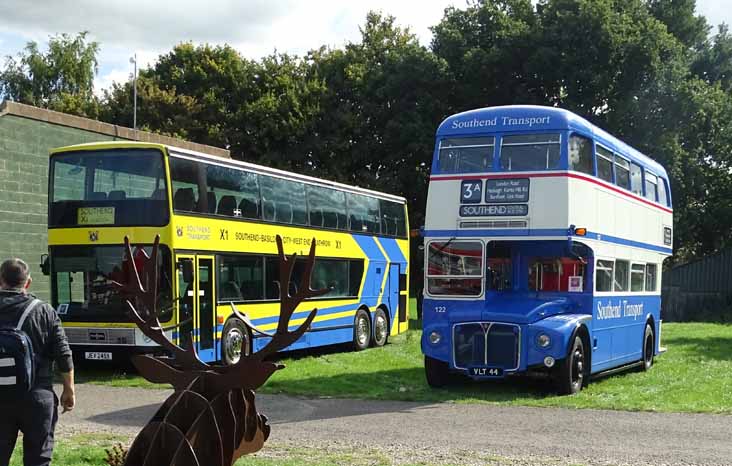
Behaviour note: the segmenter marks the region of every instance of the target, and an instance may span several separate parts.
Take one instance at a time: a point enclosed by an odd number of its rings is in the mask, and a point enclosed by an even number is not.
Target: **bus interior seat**
[[[237,283],[233,281],[229,281],[223,283],[221,287],[221,294],[220,299],[225,300],[241,301],[243,298],[241,290]]]
[[[153,200],[164,200],[165,198],[165,190],[164,188],[161,188],[154,190],[151,196],[152,201]]]
[[[325,214],[320,209],[316,210],[315,209],[311,209],[309,213],[310,221],[310,225],[313,226],[323,226],[324,222],[324,218]]]
[[[363,228],[364,224],[362,220],[354,215],[351,215],[350,218],[349,224],[351,232],[352,231],[363,231]]]
[[[103,192],[92,192],[89,197],[89,200],[92,201],[107,200],[107,193],[102,191]]]
[[[276,216],[275,221],[285,223],[292,223],[293,217],[293,212],[292,207],[289,203],[285,202],[276,202]]]
[[[240,290],[244,299],[249,300],[259,300],[263,299],[263,288],[261,280],[246,280],[241,282],[240,286]]]
[[[122,200],[126,199],[126,192],[122,190],[113,190],[109,192],[108,197],[109,200]]]
[[[269,200],[265,200],[264,202],[263,200],[263,218],[266,220],[274,220],[276,210],[274,201]]]
[[[216,208],[217,202],[216,195],[214,192],[210,191],[208,192],[207,193],[207,212],[211,214],[217,213],[216,212]]]
[[[258,203],[247,198],[243,198],[239,204],[239,208],[241,211],[241,215],[246,218],[259,218],[259,212]]]
[[[323,224],[325,227],[332,228],[338,228],[338,215],[334,212],[324,212],[323,216],[324,220]]]
[[[218,205],[216,212],[219,215],[233,216],[235,210],[237,206],[235,197],[230,195],[226,195],[221,198]]]
[[[195,197],[194,193],[193,188],[180,188],[176,190],[174,195],[173,204],[175,210],[187,211],[191,212],[194,211],[195,201]]]

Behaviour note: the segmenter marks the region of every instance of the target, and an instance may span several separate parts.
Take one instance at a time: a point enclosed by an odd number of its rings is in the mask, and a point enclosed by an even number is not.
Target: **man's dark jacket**
[[[72,353],[58,316],[54,309],[47,303],[41,301],[28,315],[22,329],[29,337],[32,343],[36,361],[36,370],[35,387],[51,388],[53,381],[53,363],[55,362],[61,372],[68,372],[73,369]],[[17,325],[20,315],[30,301],[34,296],[17,291],[0,290],[0,324],[13,326]]]

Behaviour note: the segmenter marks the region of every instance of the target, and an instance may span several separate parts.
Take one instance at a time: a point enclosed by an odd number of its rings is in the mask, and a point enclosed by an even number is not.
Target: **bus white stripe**
[[[0,367],[14,367],[15,365],[15,359],[13,358],[0,358]]]

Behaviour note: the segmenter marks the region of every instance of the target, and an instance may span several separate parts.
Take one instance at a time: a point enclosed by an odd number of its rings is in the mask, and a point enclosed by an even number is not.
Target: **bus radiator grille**
[[[514,325],[485,322],[483,323],[469,323],[456,325],[454,329],[454,361],[457,368],[466,369],[472,367],[503,367],[506,371],[518,368],[520,332],[518,327]]]

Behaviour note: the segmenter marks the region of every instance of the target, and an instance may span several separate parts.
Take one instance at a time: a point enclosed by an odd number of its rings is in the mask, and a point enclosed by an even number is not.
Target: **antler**
[[[291,332],[289,326],[291,318],[298,305],[306,299],[323,295],[331,290],[327,289],[312,290],[310,286],[311,275],[315,259],[315,251],[316,239],[312,240],[309,253],[297,292],[293,295],[290,294],[290,285],[297,254],[293,254],[289,259],[284,253],[282,239],[278,234],[276,238],[280,263],[280,280],[278,284],[280,295],[280,313],[277,330],[271,340],[264,348],[253,355],[257,359],[261,360],[270,355],[290,345],[299,339],[310,326],[318,310],[313,308],[299,328]]]
[[[202,362],[197,355],[193,343],[187,351],[175,344],[167,338],[158,318],[157,307],[157,295],[158,273],[157,260],[160,236],[156,235],[152,251],[152,257],[149,257],[145,251],[141,249],[142,269],[142,281],[127,235],[124,239],[126,251],[123,267],[127,274],[125,283],[112,282],[123,294],[130,297],[126,300],[132,319],[147,337],[172,353],[177,361],[186,369],[207,370],[211,367]],[[136,305],[142,304],[144,312],[140,314],[130,299],[134,300]]]
[[[315,258],[315,239],[313,238],[298,292],[293,295],[289,293],[289,286],[296,258],[296,253],[288,259],[284,254],[281,236],[276,236],[280,265],[280,280],[278,284],[280,289],[280,313],[277,330],[272,335],[270,342],[261,350],[251,355],[242,354],[238,362],[231,366],[221,368],[217,367],[211,368],[222,376],[211,381],[219,387],[245,386],[251,389],[258,387],[275,371],[284,367],[280,364],[262,361],[268,356],[290,345],[300,338],[305,331],[310,327],[318,309],[313,309],[302,324],[295,331],[289,331],[289,324],[292,316],[298,305],[305,299],[322,295],[328,293],[329,289],[314,290],[310,288],[310,280]],[[250,383],[242,384],[243,379]]]

